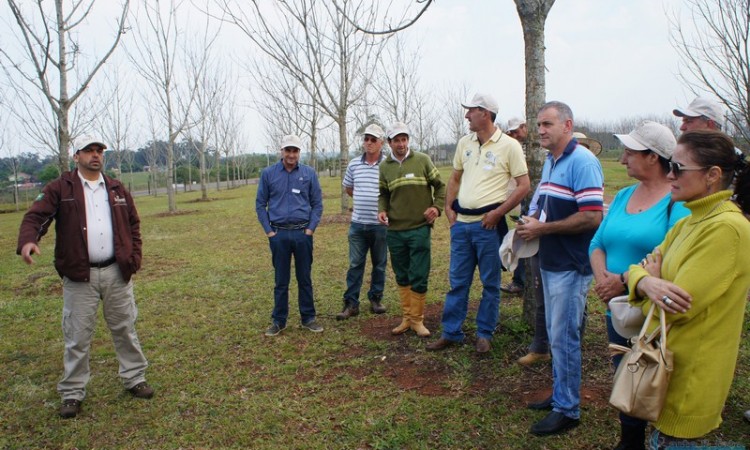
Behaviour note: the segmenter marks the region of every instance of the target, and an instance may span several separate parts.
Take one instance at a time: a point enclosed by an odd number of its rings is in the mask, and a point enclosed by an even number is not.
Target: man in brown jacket
[[[119,374],[127,390],[136,398],[151,398],[155,391],[145,382],[145,371],[148,364],[140,345],[135,328],[137,314],[131,277],[141,266],[141,247],[140,222],[132,197],[120,182],[103,174],[105,143],[95,137],[85,136],[74,144],[77,169],[63,174],[46,186],[25,215],[20,227],[17,252],[28,265],[33,263],[32,254],[40,254],[38,243],[54,219],[56,233],[55,268],[63,280],[63,296],[64,374],[57,387],[62,399],[60,414],[63,418],[77,417],[86,393],[85,388],[90,378],[89,357],[92,336],[96,326],[97,309],[100,301],[103,305],[103,314],[111,333],[119,363]]]

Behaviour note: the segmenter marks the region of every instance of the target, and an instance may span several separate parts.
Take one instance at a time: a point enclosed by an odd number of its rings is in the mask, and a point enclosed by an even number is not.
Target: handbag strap
[[[667,343],[667,335],[669,328],[666,323],[666,314],[663,309],[659,308],[660,320],[660,326],[647,336],[647,330],[653,316],[656,305],[653,301],[647,314],[646,319],[637,337],[638,340],[645,338],[645,342],[649,342],[661,335],[660,344],[662,351],[666,349]]]

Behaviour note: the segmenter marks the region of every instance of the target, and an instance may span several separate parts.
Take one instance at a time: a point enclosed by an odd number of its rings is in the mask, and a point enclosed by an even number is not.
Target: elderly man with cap
[[[515,117],[508,120],[508,125],[506,130],[506,134],[520,142],[523,146],[528,136],[528,131],[526,121],[525,119]]]
[[[131,195],[119,181],[104,175],[104,151],[107,147],[100,138],[84,135],[74,143],[76,168],[46,185],[23,218],[20,228],[17,252],[27,264],[33,264],[32,254],[40,254],[39,241],[46,233],[52,221],[56,221],[55,268],[63,280],[63,295],[64,375],[57,388],[63,400],[59,413],[64,418],[74,418],[80,413],[90,375],[89,359],[92,336],[96,327],[98,304],[103,303],[103,315],[111,334],[119,364],[119,375],[125,387],[134,397],[148,399],[154,395],[154,390],[146,383],[145,372],[148,364],[140,345],[135,328],[137,314],[131,277],[141,267],[142,251],[139,217]]]
[[[288,304],[291,260],[294,255],[298,294],[298,303],[302,326],[313,332],[322,332],[323,328],[317,323],[311,275],[311,268],[313,260],[313,234],[320,221],[323,209],[321,188],[316,173],[311,167],[299,163],[302,146],[301,139],[295,135],[285,135],[281,142],[281,160],[264,170],[261,174],[256,199],[256,211],[258,219],[268,239],[275,273],[274,304],[272,315],[272,323],[265,332],[265,336],[275,336],[285,329],[289,310]]]
[[[445,197],[445,186],[437,169],[426,154],[413,151],[409,148],[409,130],[405,123],[397,122],[391,125],[387,135],[391,153],[380,166],[378,220],[388,227],[387,242],[391,257],[391,263],[397,283],[402,311],[402,321],[391,333],[397,336],[411,329],[420,337],[427,337],[431,333],[424,325],[424,313],[431,260],[431,227],[441,212]]]
[[[683,133],[688,131],[703,130],[713,130],[722,131],[722,126],[721,124],[724,119],[725,115],[723,107],[719,103],[704,97],[698,97],[685,108],[678,108],[673,110],[674,115],[682,118],[682,123],[680,129]],[[735,153],[744,159],[745,157],[743,153],[739,148],[735,147]]]
[[[507,231],[506,214],[520,203],[530,189],[528,170],[520,143],[502,132],[494,123],[498,110],[498,104],[491,95],[477,93],[468,103],[461,105],[467,109],[465,116],[469,123],[470,134],[461,138],[457,146],[453,162],[453,168],[447,189],[445,212],[450,224],[451,250],[449,275],[450,289],[446,296],[442,318],[442,336],[425,348],[431,351],[438,351],[463,341],[464,335],[462,327],[467,315],[469,296],[475,270],[478,266],[483,289],[476,317],[476,351],[483,354],[490,351],[490,342],[497,324],[500,299],[500,264],[499,251],[501,238]],[[518,187],[510,194],[508,184],[514,179]]]
[[[361,157],[355,158],[349,163],[342,183],[348,195],[353,196],[353,211],[348,235],[349,245],[349,267],[346,278],[347,288],[343,296],[344,310],[335,317],[339,320],[344,320],[359,314],[359,300],[368,250],[372,261],[371,283],[368,295],[371,311],[376,314],[382,314],[387,311],[381,304],[383,293],[387,260],[387,227],[378,221],[379,169],[384,157],[382,150],[384,139],[384,131],[376,124],[369,124],[364,131],[364,152]]]
[[[544,291],[547,330],[552,352],[553,376],[553,391],[551,397],[541,402],[530,404],[529,409],[551,410],[547,416],[532,426],[530,432],[535,435],[542,436],[564,432],[580,424],[581,331],[586,300],[593,274],[588,256],[589,244],[602,219],[603,209],[603,172],[599,160],[573,137],[573,114],[569,106],[561,102],[554,101],[544,104],[538,113],[537,120],[541,146],[549,151],[543,167],[539,188],[538,208],[534,216],[522,216],[523,222],[516,227],[516,234],[527,240],[540,238],[539,255]]]
[[[518,295],[523,293],[525,284],[525,270],[526,264],[521,260],[513,272],[512,282],[501,284],[501,291],[509,294]],[[525,119],[515,117],[508,120],[506,131],[507,135],[517,140],[524,148],[526,140],[528,136],[528,131]],[[522,200],[522,211],[526,206]],[[510,183],[515,185],[515,179]]]
[[[689,210],[683,206],[683,202],[673,202],[671,196],[671,183],[668,178],[670,158],[677,144],[672,131],[664,125],[651,121],[644,121],[628,134],[617,134],[613,135],[625,146],[620,161],[627,169],[627,174],[638,182],[619,191],[613,200],[605,217],[594,236],[589,247],[590,260],[596,282],[594,289],[601,300],[608,306],[613,297],[627,294],[628,269],[631,264],[636,264],[664,240],[666,234],[678,220],[690,214]],[[621,434],[620,449],[643,449],[647,422],[624,414],[620,412]],[[612,313],[608,307],[605,315],[609,342],[626,346],[634,334],[620,334],[612,321]],[[619,365],[622,355],[612,357],[615,368]]]
[[[682,118],[682,123],[679,129],[683,132],[705,129],[721,130],[721,124],[724,119],[724,111],[720,104],[710,99],[703,97],[697,97],[685,108],[677,108],[673,110],[673,114],[678,117]]]

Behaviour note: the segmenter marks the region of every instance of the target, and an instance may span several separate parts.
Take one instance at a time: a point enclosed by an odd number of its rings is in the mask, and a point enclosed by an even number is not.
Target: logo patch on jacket
[[[115,195],[114,200],[116,205],[117,204],[121,204],[126,205],[127,203],[126,198]]]
[[[35,199],[34,201],[37,202],[35,201],[40,201],[44,198],[45,194],[44,193],[40,193]]]

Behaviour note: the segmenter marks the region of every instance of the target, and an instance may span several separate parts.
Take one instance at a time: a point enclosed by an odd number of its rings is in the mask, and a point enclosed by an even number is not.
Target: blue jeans
[[[313,260],[313,237],[306,234],[303,229],[293,230],[276,229],[277,234],[269,239],[269,243],[272,255],[272,260],[275,271],[274,306],[272,314],[272,321],[281,327],[285,327],[289,311],[288,302],[288,291],[291,275],[290,271],[292,255],[295,260],[295,275],[297,280],[299,309],[302,323],[306,324],[315,318],[316,314],[313,297],[313,292],[311,276],[311,268]]]
[[[581,331],[586,300],[593,275],[583,275],[576,271],[553,272],[541,269],[544,292],[546,315],[546,326],[552,351],[553,383],[552,403],[554,411],[559,412],[570,418],[576,419],[580,417],[581,346]]]
[[[482,228],[481,221],[472,223],[455,222],[450,229],[451,239],[451,249],[449,279],[451,288],[446,296],[442,318],[442,337],[451,341],[462,341],[464,337],[462,326],[467,314],[469,295],[475,268],[479,266],[480,279],[483,285],[482,295],[476,317],[477,337],[491,339],[498,320],[500,297],[500,277],[499,238],[496,231]]]
[[[349,267],[346,278],[347,288],[343,298],[345,305],[358,306],[360,291],[363,280],[367,253],[370,252],[372,265],[371,284],[368,296],[369,301],[381,301],[384,288],[387,259],[387,227],[382,225],[363,224],[352,222],[350,226],[348,235],[349,245]]]

